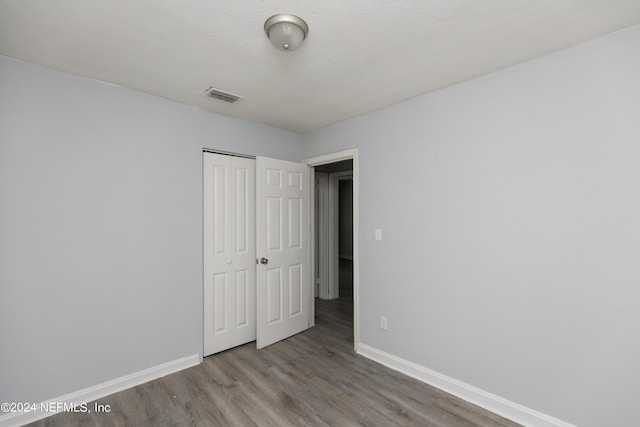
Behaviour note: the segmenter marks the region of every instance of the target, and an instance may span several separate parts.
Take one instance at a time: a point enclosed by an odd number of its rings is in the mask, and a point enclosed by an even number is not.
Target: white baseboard
[[[526,407],[447,376],[364,344],[358,343],[357,352],[361,355],[435,387],[510,420],[526,426],[537,427],[576,427],[568,423]]]
[[[78,405],[96,400],[109,395],[153,380],[179,371],[200,364],[200,354],[196,354],[178,359],[140,371],[55,398],[42,403],[45,407],[50,403],[56,404],[63,403],[69,404],[74,403]],[[36,411],[30,412],[10,413],[0,416],[0,427],[21,426],[47,417],[56,414],[53,412],[40,411],[41,404],[37,404]]]

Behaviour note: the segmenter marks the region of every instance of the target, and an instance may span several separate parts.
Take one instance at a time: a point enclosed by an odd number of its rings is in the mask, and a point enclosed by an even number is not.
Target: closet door
[[[310,264],[310,173],[308,165],[261,157],[256,158],[257,189],[257,251],[259,259],[257,281],[257,347],[262,348],[309,328],[310,320],[310,294],[312,282]]]
[[[210,355],[251,341],[256,340],[256,257],[255,234],[255,160],[223,155],[204,153],[204,198],[204,356]]]

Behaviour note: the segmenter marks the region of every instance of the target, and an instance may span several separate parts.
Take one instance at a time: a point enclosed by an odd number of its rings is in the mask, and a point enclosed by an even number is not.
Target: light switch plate
[[[375,229],[375,240],[377,241],[381,241],[383,240],[382,233],[382,229]]]

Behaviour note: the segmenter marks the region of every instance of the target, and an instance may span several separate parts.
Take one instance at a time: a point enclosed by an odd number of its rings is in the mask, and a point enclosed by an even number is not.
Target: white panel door
[[[267,158],[259,157],[256,160],[256,226],[257,256],[260,260],[257,269],[257,347],[261,348],[300,332],[309,327],[311,278],[310,273],[310,198],[309,166],[301,164]]]
[[[256,285],[255,216],[255,160],[223,155],[204,153],[204,323],[204,356],[208,355],[255,340],[256,336]]]

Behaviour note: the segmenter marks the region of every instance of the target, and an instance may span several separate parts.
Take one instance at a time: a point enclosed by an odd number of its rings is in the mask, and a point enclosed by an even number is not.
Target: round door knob
[[[266,265],[268,263],[268,259],[263,257],[263,258],[260,259],[260,263],[264,265]]]
[[[226,262],[228,265],[232,264],[232,261],[231,260],[227,260]]]

